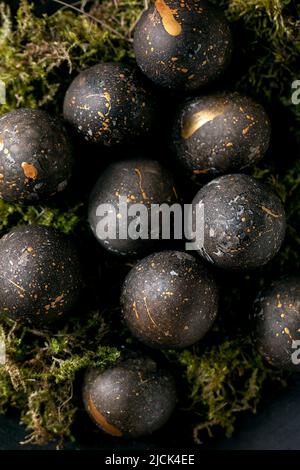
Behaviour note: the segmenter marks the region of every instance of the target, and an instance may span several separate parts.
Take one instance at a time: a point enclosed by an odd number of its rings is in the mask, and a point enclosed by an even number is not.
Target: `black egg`
[[[217,315],[218,303],[218,290],[213,277],[201,261],[184,252],[174,251],[164,251],[147,256],[135,265],[126,278],[122,289],[121,302],[123,312],[126,323],[134,336],[147,345],[158,348],[183,348],[193,344],[204,336],[211,327]]]
[[[173,131],[173,139],[175,152],[180,162],[187,168],[195,174],[211,174],[215,175],[239,171],[252,165],[262,158],[268,148],[271,130],[269,119],[261,105],[254,102],[249,98],[236,93],[226,93],[200,97],[188,100],[181,108],[176,119]]]
[[[246,270],[253,269],[266,264],[273,258],[280,248],[285,236],[286,223],[284,209],[278,197],[269,186],[247,175],[237,174],[222,176],[211,181],[198,192],[193,201],[193,222],[193,230],[196,234],[194,245],[201,256],[218,267],[231,270]]]
[[[155,105],[153,96],[139,74],[138,69],[131,66],[118,63],[100,63],[81,72],[72,82],[66,93],[64,103],[64,118],[86,141],[111,147],[118,144],[131,143],[136,139],[148,133],[153,125]]]
[[[300,276],[289,276],[272,282],[270,286],[259,293],[254,305],[253,322],[253,339],[261,355],[271,364],[279,368],[290,370],[300,371]]]
[[[79,257],[73,242],[66,236],[52,228],[34,225],[15,228],[0,239],[0,316],[9,318],[24,323],[41,326],[47,325],[72,309],[75,305],[78,297],[82,282]]]
[[[0,197],[9,202],[32,202],[45,199],[63,190],[66,186],[71,175],[73,163],[70,141],[62,123],[56,118],[41,110],[22,108],[6,114],[0,117]]]
[[[177,192],[172,174],[158,162],[154,160],[133,159],[114,163],[107,168],[97,181],[90,197],[89,210],[89,221],[92,231],[99,242],[109,251],[121,255],[138,255],[150,249],[158,243],[158,239],[153,239],[155,234],[161,239],[161,226],[159,221],[155,224],[151,224],[151,218],[150,209],[152,204],[172,204],[177,201]],[[142,204],[147,217],[146,224],[139,225],[138,221],[144,217],[133,209],[138,209],[137,204]],[[100,229],[105,225],[105,232],[101,236]],[[134,232],[137,224],[136,236]]]
[[[230,29],[222,13],[205,0],[156,0],[150,8],[144,12],[136,27],[134,38],[134,49],[137,63],[146,76],[158,85],[166,88],[179,90],[187,92],[201,88],[220,76],[228,64],[231,56],[232,44]]]
[[[144,357],[128,359],[103,372],[97,369],[91,369],[86,373],[83,390],[84,403],[87,411],[92,419],[102,430],[111,435],[121,437],[138,437],[150,434],[164,425],[171,415],[176,403],[176,393],[174,380],[168,372],[160,368],[152,359]]]

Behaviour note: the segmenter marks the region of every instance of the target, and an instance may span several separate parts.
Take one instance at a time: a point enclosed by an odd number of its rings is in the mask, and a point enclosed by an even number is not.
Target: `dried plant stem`
[[[79,8],[74,5],[69,4],[61,0],[51,0],[54,2],[60,4],[66,8],[69,8],[79,13],[96,22],[108,31],[109,31],[115,35],[115,36],[128,42],[131,40],[101,20],[86,12]]]

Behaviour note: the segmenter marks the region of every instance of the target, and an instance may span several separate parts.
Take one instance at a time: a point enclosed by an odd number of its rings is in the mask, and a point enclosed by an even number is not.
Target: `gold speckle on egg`
[[[190,138],[196,131],[209,122],[213,121],[216,118],[223,114],[224,110],[224,106],[218,106],[209,110],[205,110],[198,112],[187,118],[182,127],[181,136],[185,139]]]
[[[25,177],[31,179],[36,179],[38,172],[35,166],[26,162],[23,162],[22,165],[21,165],[24,172]]]
[[[180,35],[182,31],[182,27],[180,23],[176,20],[175,15],[177,14],[177,10],[173,9],[173,10],[168,6],[164,0],[156,0],[155,3],[156,10],[157,10],[161,17],[163,25],[167,33],[172,36],[176,36]]]

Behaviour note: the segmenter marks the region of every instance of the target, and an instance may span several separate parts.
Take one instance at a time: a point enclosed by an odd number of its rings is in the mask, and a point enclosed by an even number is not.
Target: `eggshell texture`
[[[177,202],[177,193],[173,176],[170,171],[165,168],[158,162],[154,160],[133,159],[126,161],[122,161],[111,164],[98,179],[90,196],[89,209],[89,221],[91,229],[99,242],[109,251],[121,255],[128,255],[135,256],[141,254],[155,246],[159,241],[161,229],[160,223],[151,225],[151,219],[150,210],[151,204],[172,204]],[[130,208],[135,204],[143,204],[148,214],[147,219],[148,227],[143,237],[134,239],[128,236],[130,225],[139,219],[134,213],[130,216]],[[110,204],[114,210],[109,212],[105,217],[110,227],[116,226],[116,238],[109,236],[105,239],[99,236],[98,225],[102,219],[96,212],[105,204]],[[122,197],[128,209],[127,217],[122,215],[120,208],[122,204]],[[156,232],[158,239],[150,239]],[[126,235],[121,239],[123,229]]]
[[[131,143],[136,139],[147,134],[153,125],[155,113],[155,99],[143,79],[137,68],[119,63],[100,63],[81,72],[72,82],[66,93],[64,101],[64,118],[86,141],[110,147],[118,144]]]
[[[0,239],[0,317],[7,317],[20,322],[40,326],[49,324],[72,309],[77,302],[82,283],[79,257],[73,242],[66,236],[52,228],[42,226],[30,225],[14,229]]]
[[[124,282],[121,298],[121,303],[125,320],[133,335],[147,345],[158,348],[184,348],[201,339],[210,329],[217,315],[218,303],[218,290],[213,277],[202,262],[189,254],[177,251],[163,251],[149,256],[138,262],[130,272]]]
[[[137,63],[146,76],[158,85],[166,88],[187,92],[199,89],[219,77],[227,66],[231,57],[232,47],[231,33],[228,25],[222,13],[208,2],[204,0],[155,0],[153,4],[144,12],[135,29],[134,42],[134,49]]]
[[[269,119],[262,106],[256,103],[249,98],[236,93],[225,93],[205,96],[188,100],[181,108],[176,118],[173,133],[173,140],[175,152],[180,162],[194,174],[210,174],[215,175],[239,171],[257,163],[262,158],[269,146],[271,127]]]
[[[129,359],[103,372],[97,369],[91,369],[86,373],[83,390],[84,403],[87,411],[92,419],[102,430],[111,435],[119,437],[138,437],[150,434],[164,425],[171,415],[176,403],[176,392],[174,380],[170,373],[160,368],[154,360],[144,357]]]
[[[41,110],[21,108],[6,114],[0,117],[0,198],[4,199],[9,202],[33,202],[45,199],[61,191],[66,187],[72,172],[73,162],[71,145],[63,124],[56,118]]]
[[[206,185],[198,192],[193,201],[193,226],[198,238],[195,242],[195,247],[203,258],[221,268],[240,271],[257,268],[266,264],[274,257],[280,248],[285,236],[286,222],[284,209],[279,199],[271,187],[249,176],[241,174],[227,175],[215,179]],[[196,225],[196,219],[195,215],[197,206],[199,210],[198,229]]]
[[[294,371],[300,371],[300,276],[289,276],[272,282],[271,285],[259,293],[254,305],[253,324],[253,339],[261,355],[271,364],[279,368]]]

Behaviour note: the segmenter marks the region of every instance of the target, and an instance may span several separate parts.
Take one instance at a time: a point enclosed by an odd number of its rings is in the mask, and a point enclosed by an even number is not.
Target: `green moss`
[[[78,399],[74,399],[74,381],[78,373],[88,367],[96,366],[103,369],[111,365],[119,358],[120,354],[117,348],[108,345],[108,330],[101,315],[97,312],[89,315],[88,322],[80,319],[72,319],[67,326],[57,332],[45,331],[21,327],[11,322],[7,322],[1,329],[1,335],[5,342],[6,348],[6,364],[0,368],[0,412],[6,412],[9,407],[17,407],[21,412],[21,420],[31,432],[26,441],[42,444],[54,439],[72,438],[72,427],[78,408]]]
[[[22,224],[35,224],[51,226],[67,234],[72,233],[81,221],[83,205],[79,204],[64,211],[56,207],[28,206],[13,205],[0,200],[0,235],[3,235],[10,227]]]
[[[3,25],[0,32],[0,43],[1,53],[0,76],[7,88],[7,103],[0,107],[0,113],[6,112],[21,106],[36,107],[42,107],[61,114],[61,103],[60,98],[76,72],[100,60],[112,60],[117,61],[132,57],[132,52],[130,46],[130,37],[122,32],[122,28],[127,32],[135,22],[142,2],[120,2],[120,8],[116,10],[113,2],[107,1],[103,2],[102,8],[95,9],[93,15],[97,19],[93,22],[85,16],[68,10],[60,11],[53,15],[40,18],[35,17],[32,12],[33,8],[27,1],[23,0],[17,14],[17,24],[13,29],[9,8],[2,3],[0,9],[0,13]],[[117,25],[120,20],[123,27],[115,29],[109,24],[113,18]],[[105,11],[105,18],[101,20],[96,17],[101,15],[101,11]],[[101,21],[104,27],[100,28],[97,21]]]
[[[203,352],[196,347],[192,350],[186,350],[178,354],[177,359],[184,368],[185,377],[190,385],[189,405],[198,415],[199,422],[194,429],[194,438],[199,444],[207,432],[211,438],[214,432],[222,430],[227,437],[231,436],[235,428],[235,422],[240,412],[249,411],[255,412],[258,404],[260,402],[262,389],[268,383],[277,381],[284,385],[283,374],[267,367],[253,349],[250,338],[237,338],[226,340],[220,344],[208,348]]]
[[[0,3],[0,48],[1,52],[0,77],[7,86],[7,103],[0,106],[0,114],[21,106],[38,107],[61,114],[63,95],[68,85],[78,71],[101,60],[132,61],[132,30],[145,4],[144,0],[114,0],[95,1],[89,13],[94,19],[69,9],[63,9],[51,16],[36,17],[29,2],[22,0],[14,25],[7,5]],[[275,267],[279,273],[299,267],[300,168],[296,158],[300,140],[300,107],[291,104],[291,83],[300,77],[299,5],[291,0],[213,0],[216,4],[221,5],[239,39],[235,60],[238,66],[232,70],[229,86],[254,96],[266,105],[272,117],[288,142],[280,147],[293,154],[290,158],[281,158],[280,149],[271,161],[262,164],[254,170],[255,176],[271,183],[285,203],[288,217],[288,232],[287,241],[281,253],[266,271],[266,277]],[[85,368],[94,365],[105,368],[119,358],[120,352],[115,345],[116,332],[109,315],[103,315],[87,307],[81,317],[70,320],[69,324],[54,332],[32,330],[3,321],[0,327],[0,339],[5,339],[7,354],[7,364],[0,366],[0,412],[16,407],[31,434],[27,441],[41,443],[54,439],[72,438],[74,424],[81,406],[80,389],[75,384]],[[268,384],[282,384],[285,376],[267,366],[255,352],[247,335],[242,340],[239,333],[231,336],[221,324],[214,327],[219,333],[209,346],[198,346],[178,353],[170,352],[166,355],[182,378],[182,386],[187,396],[179,406],[189,408],[195,415],[195,438],[198,442],[206,432],[210,435],[220,429],[227,435],[232,434],[238,415],[244,411],[255,411]],[[56,202],[38,207],[13,205],[0,201],[0,236],[16,225],[24,223],[38,223],[53,226],[67,233],[73,232],[85,225],[85,207],[80,203],[63,204]],[[126,345],[126,332],[119,332]],[[285,115],[281,123],[281,111]]]

